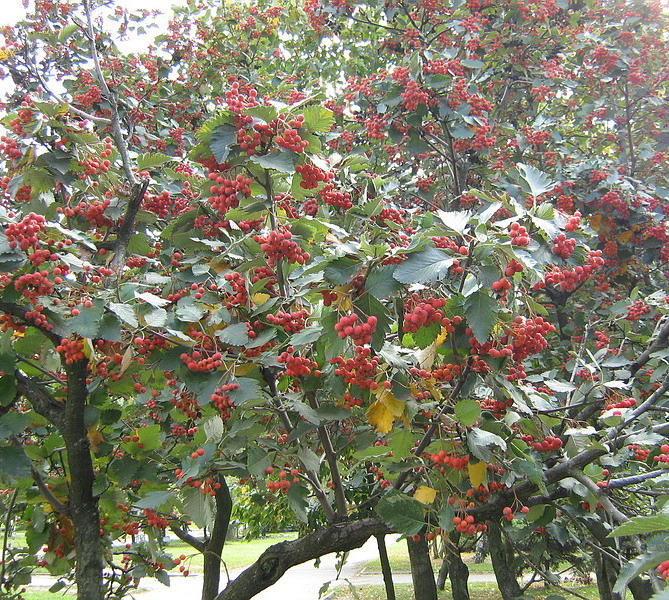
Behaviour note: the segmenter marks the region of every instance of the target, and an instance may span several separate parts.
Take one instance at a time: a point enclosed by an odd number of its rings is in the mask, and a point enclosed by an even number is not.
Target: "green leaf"
[[[137,328],[139,325],[137,318],[134,311],[133,307],[126,304],[120,303],[111,302],[108,306],[111,311],[124,322],[129,325],[133,328]]]
[[[218,332],[217,331],[217,336],[223,343],[235,346],[244,346],[249,340],[248,329],[245,323],[235,323],[228,326]]]
[[[215,510],[213,503],[213,498],[208,494],[202,494],[200,488],[195,488],[187,487],[182,490],[184,511],[193,522],[200,528],[209,528],[213,525]]]
[[[307,516],[307,510],[309,506],[308,498],[309,494],[309,490],[304,486],[300,484],[292,484],[286,495],[289,505],[300,521],[306,523],[308,519]]]
[[[491,448],[496,447],[505,452],[507,446],[505,441],[499,436],[493,433],[477,428],[470,431],[467,435],[467,444],[469,449],[472,454],[481,460],[488,462],[491,460],[492,456]]]
[[[292,335],[290,339],[290,345],[296,346],[300,347],[318,340],[322,334],[323,328],[321,325],[312,325]]]
[[[310,448],[306,447],[300,447],[298,450],[297,456],[304,466],[312,472],[318,474],[320,467],[320,459]]]
[[[157,424],[139,428],[137,434],[139,438],[139,443],[143,444],[143,450],[153,450],[161,446],[160,433],[160,425]]]
[[[438,520],[439,526],[444,532],[448,532],[454,529],[455,525],[453,522],[453,518],[456,516],[455,509],[450,504],[446,503],[441,507],[438,516]]]
[[[449,229],[459,234],[465,234],[468,228],[468,224],[472,216],[471,213],[464,211],[451,211],[437,210],[437,215],[444,225]]]
[[[170,301],[164,298],[162,298],[154,294],[147,292],[142,293],[135,293],[135,297],[149,304],[154,307],[163,307],[169,305]]]
[[[401,284],[392,276],[397,266],[393,265],[384,265],[373,270],[369,275],[365,281],[365,291],[378,299],[383,299],[392,295],[401,289]]]
[[[547,175],[532,165],[526,165],[522,163],[518,163],[516,165],[521,177],[527,184],[532,195],[536,197],[552,189],[555,185]]]
[[[634,517],[629,521],[620,525],[610,533],[608,537],[616,537],[653,532],[664,532],[669,531],[669,514],[659,514],[650,516],[640,516]]]
[[[0,472],[16,479],[27,478],[31,475],[30,467],[31,465],[30,460],[21,447],[15,446],[0,446]]]
[[[331,282],[338,285],[343,285],[349,282],[352,278],[356,276],[362,266],[362,262],[346,257],[341,257],[330,262],[324,270],[325,277]]]
[[[496,321],[499,307],[497,301],[488,295],[487,291],[482,290],[478,290],[467,297],[464,303],[464,310],[467,322],[473,331],[476,339],[480,344],[484,344],[492,331]]]
[[[621,569],[617,580],[612,592],[623,594],[629,582],[638,575],[646,571],[655,567],[659,564],[669,559],[669,550],[660,552],[656,550],[652,550],[638,556],[631,560]]]
[[[431,283],[445,278],[448,274],[448,270],[452,266],[454,259],[440,250],[430,246],[421,251],[413,253],[405,261],[398,265],[394,271],[393,276],[396,280],[404,284],[421,283]]]
[[[97,336],[101,339],[114,342],[121,341],[121,325],[116,315],[108,313],[103,315]]]
[[[152,491],[133,505],[136,507],[142,509],[146,508],[151,509],[155,509],[160,507],[172,499],[174,495],[172,491]]]
[[[150,170],[156,167],[158,167],[166,163],[174,160],[174,158],[166,155],[158,153],[159,154],[145,153],[147,154],[142,154],[137,157],[136,166],[139,171],[143,171]]]
[[[88,308],[81,308],[78,315],[69,319],[67,323],[68,330],[72,333],[76,333],[86,338],[97,338],[104,309],[101,305]]]
[[[158,328],[166,326],[168,314],[166,310],[162,308],[154,308],[148,312],[144,315],[144,319],[146,326],[151,327]]]
[[[295,166],[297,162],[298,156],[296,153],[288,150],[277,152],[273,152],[269,154],[261,156],[253,156],[248,160],[266,169],[272,169],[282,173],[291,174],[295,172]]]
[[[419,533],[425,525],[423,506],[419,502],[400,492],[393,492],[381,498],[376,507],[376,512],[386,524],[395,531],[407,536],[413,535]]]
[[[208,310],[202,305],[196,304],[190,299],[184,298],[177,303],[176,315],[179,320],[183,322],[199,322]]]
[[[457,421],[466,427],[472,426],[481,416],[481,408],[478,402],[472,399],[462,399],[454,406],[454,411]]]
[[[209,144],[210,149],[215,158],[218,163],[224,163],[228,158],[231,146],[237,141],[237,129],[230,125],[219,125],[213,130]]]
[[[322,133],[326,132],[331,128],[335,121],[334,115],[332,111],[322,106],[313,105],[307,107],[303,110],[304,122],[304,126],[310,131],[316,133]]]

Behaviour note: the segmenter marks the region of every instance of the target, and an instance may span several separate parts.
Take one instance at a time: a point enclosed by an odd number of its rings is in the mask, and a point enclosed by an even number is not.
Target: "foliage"
[[[667,189],[666,15],[652,2],[368,2],[307,0],[299,3],[187,4],[145,53],[122,53],[116,43],[127,33],[145,34],[146,13],[46,1],[24,22],[3,30],[2,73],[16,88],[5,103],[0,212],[0,387],[0,470],[7,489],[20,491],[15,513],[26,522],[30,561],[63,575],[75,565],[80,597],[102,598],[104,565],[109,594],[120,598],[144,575],[160,578],[179,563],[164,552],[160,539],[165,528],[212,527],[219,475],[233,476],[280,512],[289,508],[308,529],[374,516],[406,535],[483,532],[490,520],[521,521],[513,532],[519,543],[548,531],[567,552],[590,534],[604,546],[610,523],[659,509],[666,500],[668,445]],[[634,552],[624,544],[607,549],[628,561]],[[4,570],[2,585],[14,585]]]

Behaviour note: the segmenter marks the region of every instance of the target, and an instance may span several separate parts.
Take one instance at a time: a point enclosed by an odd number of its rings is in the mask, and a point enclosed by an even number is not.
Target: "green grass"
[[[54,594],[49,592],[48,589],[31,589],[23,594],[24,600],[55,600],[58,598],[76,598],[76,593],[72,591],[66,593],[62,592],[63,591]]]
[[[386,543],[391,569],[395,573],[406,573],[411,572],[406,540],[394,541],[388,536]],[[477,564],[474,561],[474,553],[463,553],[462,557],[471,572],[492,572],[492,566],[488,557],[483,563]],[[361,572],[368,574],[372,574],[381,573],[381,566],[380,559],[375,559],[365,564]],[[436,572],[441,565],[441,558],[433,559],[433,567]]]
[[[297,533],[282,533],[280,534],[272,534],[267,537],[248,541],[226,541],[222,554],[222,559],[229,571],[250,565],[270,546],[285,540],[291,540],[297,538]],[[201,573],[203,568],[203,556],[188,545],[180,541],[174,541],[167,544],[166,552],[175,558],[182,554],[188,556],[184,564],[191,573]]]
[[[357,586],[354,591],[344,585],[335,589],[334,593],[327,600],[385,600],[386,597],[384,586]],[[469,586],[470,600],[502,600],[502,597],[494,583],[471,583]],[[568,594],[556,588],[545,589],[540,587],[527,592],[524,597],[528,599],[540,600],[550,596],[561,596],[567,598],[574,598]],[[395,585],[397,600],[413,600],[413,588],[410,584]],[[599,596],[596,586],[576,586],[571,589],[593,600],[597,600]],[[439,593],[439,600],[453,600],[448,584],[445,591]]]

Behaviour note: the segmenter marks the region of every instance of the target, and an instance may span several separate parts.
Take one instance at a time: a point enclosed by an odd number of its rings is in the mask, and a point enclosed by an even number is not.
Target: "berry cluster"
[[[229,383],[221,386],[210,396],[210,400],[215,407],[218,408],[221,414],[220,416],[225,420],[229,419],[230,415],[230,411],[235,405],[229,397],[228,392],[236,390],[239,388],[239,384],[235,383]]]
[[[552,253],[564,259],[568,259],[572,254],[575,248],[576,244],[576,240],[571,238],[567,238],[567,235],[560,233],[553,241]]]
[[[298,131],[303,125],[304,117],[300,115],[287,124],[292,128],[285,129],[281,135],[277,135],[274,139],[277,145],[299,153],[304,151],[309,144],[309,142],[302,139]]]
[[[362,346],[371,342],[374,333],[376,329],[377,321],[377,317],[371,315],[365,323],[355,324],[358,319],[358,315],[354,313],[350,315],[341,317],[334,327],[340,338],[351,337],[356,346]]]
[[[322,169],[312,164],[306,164],[302,165],[298,165],[294,168],[300,175],[302,179],[299,186],[305,189],[315,189],[319,184],[321,182],[327,183],[331,179],[331,175],[326,172]]]
[[[547,452],[556,450],[562,447],[563,443],[561,439],[553,436],[546,436],[543,441],[534,441],[534,437],[531,435],[524,435],[520,438],[537,451],[542,452]]]
[[[72,340],[66,338],[62,338],[60,343],[56,348],[57,352],[63,355],[66,364],[70,365],[77,361],[84,360],[85,358],[83,340],[78,339]]]
[[[338,207],[345,211],[350,209],[353,205],[351,193],[341,191],[335,188],[333,183],[328,183],[318,193],[323,202],[328,205]]]
[[[415,111],[420,104],[427,105],[429,101],[429,95],[426,91],[422,90],[419,83],[413,79],[409,79],[404,85],[401,95],[405,109],[411,111]]]
[[[165,530],[170,524],[168,520],[162,517],[161,517],[152,510],[148,508],[144,509],[144,513],[146,520],[148,526],[150,526]]]
[[[627,202],[617,191],[609,191],[598,200],[598,207],[604,210],[608,210],[610,212],[616,212],[623,218],[628,218],[630,214],[630,210]]]
[[[509,398],[503,401],[497,400],[493,398],[487,398],[479,401],[482,410],[486,410],[492,413],[494,417],[501,419],[506,413],[507,409],[512,407],[514,402],[512,398]]]
[[[625,319],[629,321],[635,321],[639,319],[644,315],[650,312],[650,307],[642,300],[637,300],[631,305],[627,309],[627,313]]]
[[[275,314],[267,314],[267,321],[272,324],[282,327],[286,333],[292,334],[300,331],[305,328],[306,320],[311,314],[305,309],[301,309],[290,313],[280,311]]]
[[[5,235],[9,243],[10,248],[19,248],[25,252],[31,246],[36,248],[39,243],[39,234],[44,230],[46,220],[44,216],[31,212],[18,223],[9,223],[5,230]]]
[[[507,296],[508,292],[512,287],[510,281],[505,277],[501,279],[492,283],[490,288],[494,291],[497,292],[504,298]]]
[[[669,444],[663,444],[660,448],[660,454],[654,456],[653,461],[660,462],[665,464],[669,464]]]
[[[245,306],[248,302],[248,295],[244,278],[240,273],[233,271],[224,275],[224,279],[230,287],[233,293],[228,293],[225,300],[226,307],[241,306]]]
[[[512,259],[508,263],[504,273],[506,277],[512,277],[515,273],[523,271],[523,265],[514,259]]]
[[[210,187],[210,192],[212,196],[208,198],[208,203],[221,215],[225,215],[229,209],[238,207],[241,197],[250,197],[251,193],[250,185],[253,180],[244,174],[239,174],[233,179],[228,179],[217,173],[210,173],[209,178],[217,184]]]
[[[18,142],[13,139],[3,135],[4,136],[0,136],[0,152],[3,152],[10,160],[17,161],[21,159],[23,155],[22,151],[19,149]]]
[[[582,214],[577,210],[568,220],[565,226],[565,230],[572,232],[576,230],[580,225]]]
[[[267,489],[272,492],[276,492],[280,491],[286,493],[291,487],[293,483],[299,483],[299,469],[293,468],[289,470],[283,469],[278,472],[278,481],[267,481]],[[266,474],[270,475],[274,472],[274,468],[270,466],[265,469]]]
[[[631,397],[621,399],[617,400],[612,399],[607,404],[605,410],[608,410],[620,408],[629,408],[633,407],[637,403],[635,399]]]
[[[457,471],[463,470],[468,466],[470,458],[469,455],[459,456],[453,453],[446,452],[445,450],[439,450],[437,453],[429,455],[429,459],[434,463],[438,465],[446,465]]]
[[[537,353],[546,348],[548,344],[545,338],[546,335],[555,331],[555,327],[541,317],[536,317],[532,319],[516,316],[512,327],[508,332],[508,339],[513,351],[513,357],[516,362],[520,362],[529,356]]]
[[[186,353],[181,353],[180,358],[188,368],[190,371],[206,373],[212,372],[218,369],[222,364],[222,355],[219,351],[209,355],[204,355],[200,350],[194,350],[190,355]]]
[[[575,290],[577,286],[589,278],[597,269],[605,264],[601,250],[597,250],[588,252],[587,263],[582,266],[578,266],[573,269],[561,269],[555,265],[544,277],[544,282],[540,282],[534,286],[534,289],[540,289],[545,285],[559,286],[562,291],[571,291]]]
[[[315,377],[320,375],[320,371],[317,370],[318,366],[316,362],[309,359],[293,355],[294,350],[293,346],[289,346],[286,351],[282,352],[277,359],[279,363],[285,364],[285,374],[292,377],[310,376],[313,373]]]
[[[349,393],[345,393],[342,398],[342,404],[344,409],[351,410],[355,406],[363,406],[363,399],[354,397]]]
[[[369,389],[374,390],[378,388],[378,383],[374,381],[379,361],[375,358],[370,359],[371,353],[371,348],[359,346],[356,349],[356,357],[352,359],[345,359],[339,356],[331,359],[330,362],[336,366],[334,371],[335,375],[340,376],[344,378],[345,383],[357,385],[361,389]]]
[[[509,235],[511,239],[511,244],[515,246],[526,246],[530,243],[530,239],[527,231],[525,227],[516,222],[510,224],[509,231]]]
[[[14,284],[15,289],[31,302],[35,303],[38,297],[51,295],[54,289],[53,284],[48,279],[49,271],[40,271],[42,272],[26,273],[18,277]]]
[[[460,533],[467,535],[474,535],[479,532],[483,532],[487,530],[487,525],[482,523],[476,524],[475,521],[474,516],[468,515],[463,518],[457,516],[453,517],[452,521],[455,525],[455,530]]]
[[[292,240],[292,233],[287,227],[282,229],[270,231],[266,236],[262,235],[258,235],[254,236],[254,240],[259,243],[264,254],[269,267],[274,267],[279,260],[284,259],[289,263],[305,264],[310,257],[310,253],[302,251],[298,243]]]
[[[669,578],[669,560],[666,560],[659,564],[656,568],[659,574],[662,579],[666,579]]]
[[[650,450],[642,448],[637,444],[632,444],[627,447],[633,452],[633,458],[638,461],[645,462],[648,458],[650,454]]]
[[[446,299],[442,298],[429,298],[421,299],[417,294],[413,294],[407,305],[402,330],[404,332],[416,332],[422,327],[428,326],[434,323],[441,322],[444,317],[443,313],[440,309],[444,307],[446,303]]]

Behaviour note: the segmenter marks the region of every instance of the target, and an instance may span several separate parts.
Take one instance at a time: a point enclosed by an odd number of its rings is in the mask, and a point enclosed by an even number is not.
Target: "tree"
[[[666,131],[666,17],[657,5],[642,3],[386,3],[308,1],[300,5],[188,6],[177,11],[170,27],[145,54],[122,54],[115,44],[123,34],[143,28],[146,15],[115,10],[105,19],[97,6],[39,3],[37,14],[3,33],[3,74],[16,84],[4,115],[0,297],[2,390],[0,467],[30,524],[28,551],[55,573],[75,567],[79,598],[122,597],[144,574],[162,578],[178,563],[161,550],[161,530],[193,521],[209,528],[225,509],[215,501],[228,476],[239,478],[261,495],[289,505],[312,533],[270,549],[216,598],[250,598],[299,562],[359,546],[370,536],[397,530],[409,537],[413,565],[430,568],[424,536],[447,535],[452,546],[451,573],[466,598],[457,540],[486,530],[489,523],[527,523],[512,532],[519,540],[544,527],[560,540],[592,533],[602,593],[611,592],[620,565],[645,548],[607,545],[610,525],[664,505],[667,460],[667,324]],[[639,575],[663,561],[667,540],[654,540],[642,570],[620,574],[637,598],[648,598],[661,581]],[[434,598],[435,587],[416,588],[417,600]],[[219,586],[214,576],[205,597]],[[142,529],[149,543],[133,538]]]

